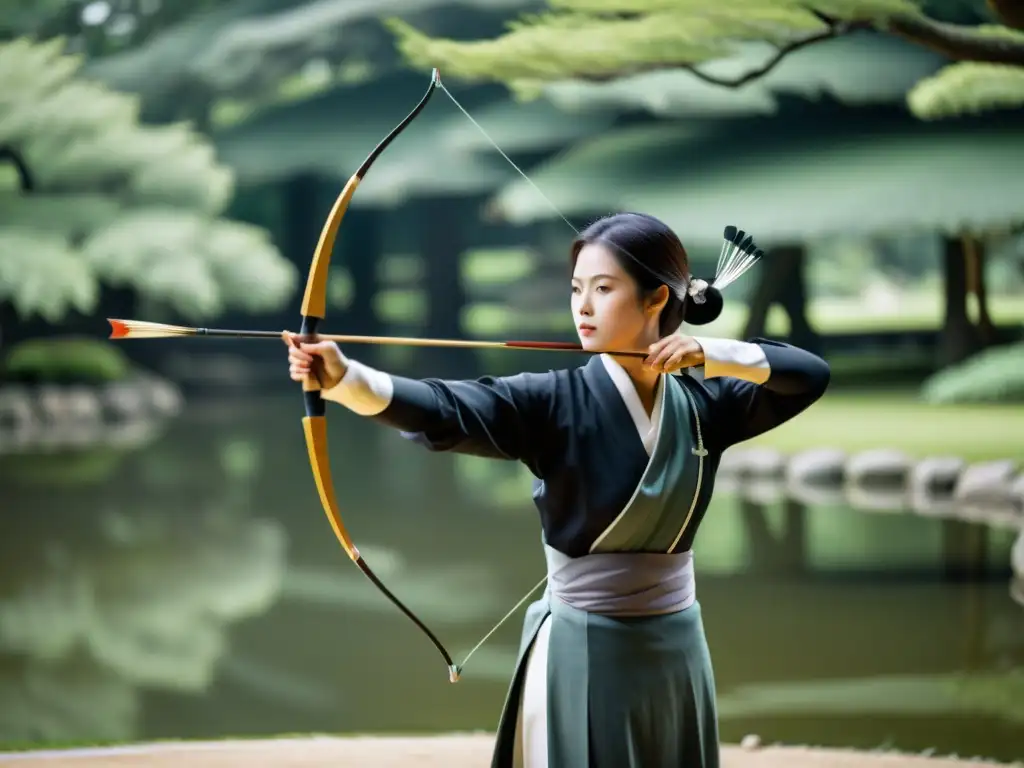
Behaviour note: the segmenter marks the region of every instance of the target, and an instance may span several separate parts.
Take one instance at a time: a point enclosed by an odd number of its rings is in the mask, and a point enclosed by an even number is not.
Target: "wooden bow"
[[[302,382],[306,414],[302,421],[309,458],[321,503],[337,539],[349,557],[375,586],[427,636],[442,656],[448,668],[450,683],[458,682],[460,670],[443,644],[421,619],[388,589],[370,567],[354,543],[343,522],[330,470],[325,402],[321,395],[321,385],[314,374]],[[326,298],[330,261],[339,227],[357,188],[375,161],[389,145],[421,112],[440,83],[439,70],[435,68],[427,91],[415,108],[377,145],[351,177],[336,200],[323,227],[313,257],[301,306],[301,336],[308,338],[315,337],[319,326],[326,314]]]

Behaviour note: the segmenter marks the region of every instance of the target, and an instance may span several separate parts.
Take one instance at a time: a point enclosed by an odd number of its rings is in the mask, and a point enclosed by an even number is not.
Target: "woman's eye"
[[[601,293],[606,293],[610,290],[610,286],[609,286],[602,285],[597,287],[597,291]]]

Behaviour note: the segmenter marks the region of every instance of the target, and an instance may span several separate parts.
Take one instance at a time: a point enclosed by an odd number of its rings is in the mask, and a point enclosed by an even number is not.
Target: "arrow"
[[[594,353],[577,344],[566,342],[540,341],[497,341],[436,339],[413,337],[372,336],[317,334],[315,341],[331,341],[343,344],[363,344],[481,349],[510,349]],[[107,318],[112,330],[109,339],[143,339],[200,336],[242,338],[282,339],[286,332],[205,328],[197,328],[142,321]],[[646,358],[648,353],[640,351],[611,351],[607,354],[628,357]]]

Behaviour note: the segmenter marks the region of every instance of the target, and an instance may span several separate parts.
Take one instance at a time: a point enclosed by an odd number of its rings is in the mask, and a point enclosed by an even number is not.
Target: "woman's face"
[[[659,338],[658,330],[659,314],[667,298],[667,288],[658,289],[653,300],[643,301],[637,283],[621,266],[606,245],[597,243],[585,245],[579,252],[573,274],[571,306],[575,325],[583,348],[591,352],[643,350]]]

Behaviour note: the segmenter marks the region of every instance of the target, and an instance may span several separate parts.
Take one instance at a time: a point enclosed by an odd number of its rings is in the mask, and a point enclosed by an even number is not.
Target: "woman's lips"
[[[581,324],[579,327],[579,333],[583,336],[589,336],[593,334],[596,330],[594,326],[586,324]]]

